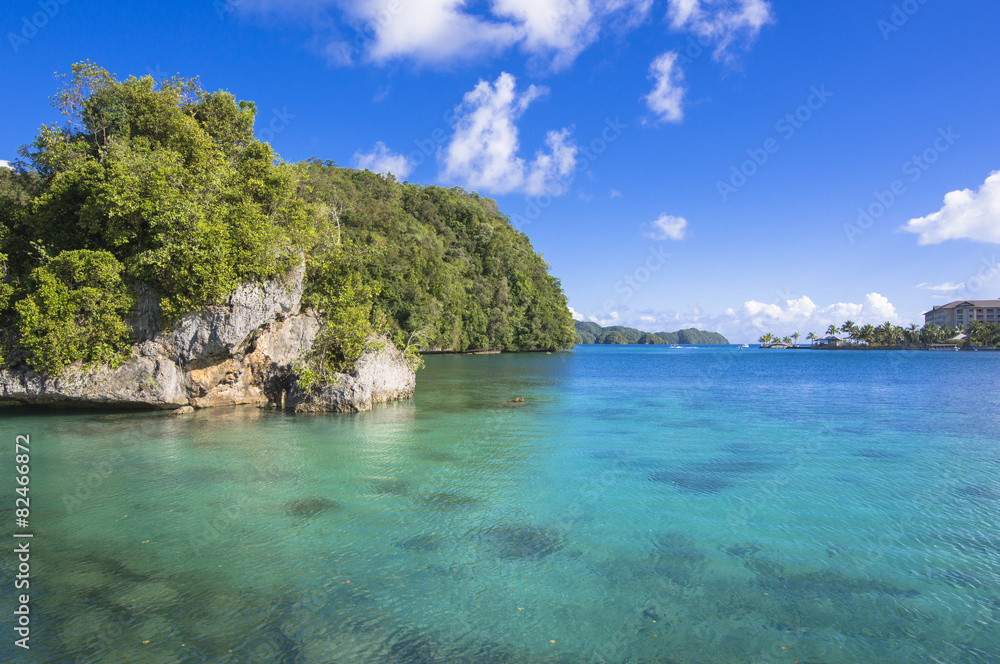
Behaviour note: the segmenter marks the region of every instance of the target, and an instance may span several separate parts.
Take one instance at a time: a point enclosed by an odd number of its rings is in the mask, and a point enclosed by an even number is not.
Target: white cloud
[[[517,46],[534,59],[547,61],[554,70],[569,66],[584,49],[598,39],[603,29],[631,29],[645,21],[653,0],[492,0],[488,3],[452,0],[241,0],[233,6],[239,12],[251,14],[280,14],[309,17],[320,32],[327,33],[327,45],[321,48],[332,62],[343,65],[352,64],[360,56],[379,63],[400,59],[410,59],[421,64],[446,65],[502,53]],[[333,27],[342,21],[330,21],[330,9],[340,13],[354,33]]]
[[[713,56],[716,60],[730,62],[733,57],[730,48],[739,41],[748,46],[755,41],[762,28],[774,20],[772,6],[765,0],[668,0],[668,17],[674,29],[690,31],[699,37],[714,43],[716,47]]]
[[[897,325],[899,317],[894,307],[885,296],[874,292],[866,295],[862,304],[839,302],[823,307],[818,306],[807,296],[786,300],[782,303],[766,304],[751,300],[743,304],[742,315],[737,317],[743,325],[751,329],[782,334],[797,331],[802,333],[813,331],[818,333],[824,331],[831,324],[839,326],[849,319],[859,325],[869,324],[877,325],[890,321]]]
[[[391,152],[384,142],[378,141],[371,153],[356,152],[353,156],[353,163],[358,170],[369,170],[373,172],[384,174],[390,173],[400,179],[406,178],[412,170],[412,165],[404,155]]]
[[[623,195],[621,191],[615,189],[611,189],[609,195],[609,196],[612,199],[624,196]]]
[[[645,236],[655,240],[674,240],[679,241],[684,239],[688,223],[685,218],[668,215],[664,213],[651,223],[652,227],[651,231],[645,234]]]
[[[603,316],[596,316],[592,315],[586,318],[590,322],[594,322],[604,327],[624,324],[624,322],[620,320],[620,315],[616,310]]]
[[[572,307],[568,307],[573,319],[577,321],[583,321],[584,319],[583,315],[579,313]]]
[[[671,122],[680,122],[683,118],[682,103],[686,90],[683,86],[684,73],[677,62],[678,52],[670,51],[659,56],[651,63],[649,74],[649,78],[654,81],[654,88],[645,98],[648,107],[659,116],[660,121]]]
[[[924,217],[911,219],[902,229],[919,235],[919,245],[938,244],[947,240],[966,239],[982,242],[1000,243],[1000,171],[995,171],[989,176],[977,193],[968,189],[950,192],[944,197],[944,206],[937,212]]]
[[[13,170],[13,167],[9,161],[4,160],[0,160],[0,168],[5,168]]]
[[[571,140],[569,129],[548,131],[545,141],[547,151],[539,150],[530,165],[519,156],[519,133],[516,123],[534,100],[547,93],[547,89],[532,85],[522,94],[517,93],[515,77],[503,72],[493,85],[482,80],[466,95],[455,113],[455,131],[450,143],[438,154],[443,164],[442,179],[462,182],[470,188],[495,193],[521,192],[531,196],[544,194],[559,195],[567,191],[570,178],[576,167],[577,145]]]
[[[398,0],[394,5],[398,10],[394,12],[387,10],[385,3],[380,0],[360,0],[344,3],[365,25],[367,29],[374,31],[376,37],[368,50],[368,56],[378,63],[404,57],[431,64],[449,63],[457,59],[473,60],[487,54],[498,54],[515,43],[522,37],[518,27],[509,23],[491,21],[463,12],[464,0]]]
[[[945,284],[933,285],[925,283],[918,284],[916,288],[923,290],[927,290],[941,292],[953,292],[961,290],[965,288],[965,282],[958,283],[946,282]]]
[[[695,305],[686,311],[630,310],[623,305],[610,314],[600,311],[584,317],[603,325],[625,325],[653,332],[674,330],[691,327],[721,333],[735,343],[753,342],[766,332],[784,336],[798,331],[804,337],[811,331],[821,336],[831,324],[839,327],[849,319],[859,326],[867,324],[880,325],[888,320],[894,324],[907,324],[909,321],[901,321],[894,306],[880,293],[868,293],[860,303],[839,302],[823,306],[817,304],[807,296],[782,300],[771,303],[749,300],[738,308],[729,307],[719,315],[707,314]]]

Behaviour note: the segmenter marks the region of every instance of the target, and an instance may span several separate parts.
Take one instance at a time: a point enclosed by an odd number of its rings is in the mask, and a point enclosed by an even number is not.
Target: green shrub
[[[77,250],[64,252],[31,273],[32,292],[16,304],[20,342],[29,364],[38,371],[55,374],[74,362],[117,364],[125,360],[132,340],[124,320],[134,305],[134,296],[122,279],[122,265],[107,251]]]

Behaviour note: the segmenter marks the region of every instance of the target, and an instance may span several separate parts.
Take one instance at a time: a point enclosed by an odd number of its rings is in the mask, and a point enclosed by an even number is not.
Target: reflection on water
[[[32,651],[24,653],[5,640],[0,660],[28,662],[357,663],[538,662],[1000,662],[1000,484],[996,477],[999,356],[910,355],[901,365],[880,354],[758,354],[711,348],[673,355],[665,348],[582,348],[573,354],[429,358],[415,400],[352,416],[289,416],[245,407],[192,415],[4,413],[4,431],[32,434]],[[0,562],[6,580],[16,573],[9,551]],[[1,610],[11,616],[13,596],[4,592]]]

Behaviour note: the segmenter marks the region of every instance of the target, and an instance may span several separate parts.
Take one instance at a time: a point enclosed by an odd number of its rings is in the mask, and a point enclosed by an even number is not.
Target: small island
[[[603,327],[596,323],[585,321],[575,321],[576,343],[580,345],[594,344],[607,345],[649,345],[672,344],[725,345],[730,343],[726,337],[718,333],[704,331],[693,328],[685,329],[674,332],[663,332],[651,333],[628,327],[620,326]]]
[[[300,411],[359,411],[383,401],[410,397],[423,351],[554,351],[574,346],[575,333],[565,294],[545,262],[493,200],[463,190],[396,182],[395,178],[312,158],[299,163],[286,163],[253,134],[257,107],[225,91],[207,92],[196,78],[131,77],[123,80],[89,61],[75,64],[52,102],[69,122],[42,126],[33,142],[19,149],[20,161],[0,169],[0,405],[178,409],[255,403]]]

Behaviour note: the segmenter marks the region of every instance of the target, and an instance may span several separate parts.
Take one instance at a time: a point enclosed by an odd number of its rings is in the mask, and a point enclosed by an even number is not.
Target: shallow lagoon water
[[[1000,353],[782,352],[751,349],[582,346],[573,353],[428,357],[414,400],[354,416],[290,416],[252,408],[224,409],[177,417],[156,413],[67,413],[3,411],[2,429],[11,449],[15,434],[29,433],[32,441],[32,650],[14,649],[10,630],[0,646],[1,661],[242,663],[653,662],[684,664],[715,662],[1000,662]],[[14,560],[5,546],[3,615],[11,616]],[[12,521],[13,482],[4,472],[5,516]]]

